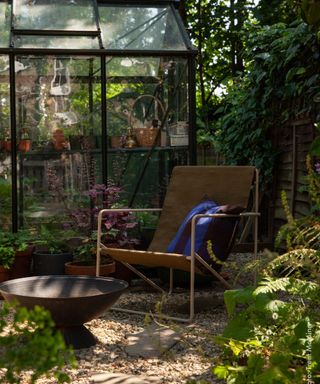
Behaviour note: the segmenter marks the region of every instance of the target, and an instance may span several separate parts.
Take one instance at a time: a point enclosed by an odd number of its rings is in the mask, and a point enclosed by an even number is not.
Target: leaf
[[[244,345],[242,343],[238,342],[235,340],[230,340],[229,345],[230,348],[235,356],[237,356],[243,351],[244,347]]]
[[[226,379],[228,377],[229,373],[229,366],[225,366],[219,365],[220,366],[216,366],[213,371],[216,376],[221,379]]]
[[[294,76],[304,74],[306,71],[307,70],[303,67],[292,67],[288,72],[286,76],[286,81],[290,81],[292,80]]]
[[[229,317],[230,316],[234,313],[235,307],[237,303],[248,303],[253,300],[252,295],[254,288],[252,287],[245,287],[247,288],[236,290],[231,290],[225,291],[224,295],[224,299],[226,306]]]
[[[309,318],[307,318],[300,320],[300,322],[295,326],[294,330],[294,334],[295,334],[297,338],[306,338],[307,334],[309,328],[311,323]]]
[[[310,147],[310,151],[309,149],[310,154],[316,156],[320,156],[320,136],[316,138],[312,143]]]
[[[252,331],[253,328],[246,315],[242,313],[240,313],[234,318],[230,319],[227,325],[224,330],[223,335],[225,337],[243,341],[248,339],[251,335]]]

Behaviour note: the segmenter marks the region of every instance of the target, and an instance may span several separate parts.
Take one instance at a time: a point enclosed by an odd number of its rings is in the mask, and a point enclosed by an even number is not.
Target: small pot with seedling
[[[72,251],[67,242],[74,236],[74,231],[69,231],[53,229],[42,226],[38,237],[35,243],[37,248],[33,254],[33,273],[36,275],[64,275],[64,264],[69,261],[72,261],[73,257]]]
[[[96,276],[96,241],[93,237],[82,240],[81,244],[74,250],[73,255],[73,261],[65,262],[65,273],[68,275],[81,275]],[[107,257],[102,257],[101,264],[100,272],[100,276],[108,276],[115,272],[115,262],[111,258]]]

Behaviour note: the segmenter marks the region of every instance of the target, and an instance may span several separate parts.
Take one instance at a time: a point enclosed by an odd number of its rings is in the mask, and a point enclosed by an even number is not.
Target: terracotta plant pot
[[[33,254],[34,247],[35,246],[31,245],[24,251],[16,251],[15,256],[15,258],[13,264],[10,269],[9,274],[9,279],[13,279],[25,277],[30,276],[31,274],[32,252]]]
[[[11,140],[5,140],[4,143],[4,150],[8,152],[11,152],[12,144]]]
[[[1,282],[5,281],[9,279],[9,270],[5,268],[1,265],[0,266],[0,282]],[[1,298],[3,297],[0,294]]]
[[[8,280],[9,278],[9,270],[5,268],[1,265],[0,266],[0,283]],[[0,295],[0,300],[3,300],[4,299],[1,293]]]
[[[20,140],[18,146],[18,150],[20,150],[22,152],[27,152],[31,150],[31,146],[32,142],[30,139],[22,139],[24,140]]]
[[[65,263],[65,274],[68,275],[80,275],[95,276],[96,274],[96,266],[94,265],[83,262],[79,262],[75,261],[76,262],[69,262]],[[100,276],[108,276],[113,273],[115,272],[115,264],[114,260],[104,264],[101,264],[100,271]]]

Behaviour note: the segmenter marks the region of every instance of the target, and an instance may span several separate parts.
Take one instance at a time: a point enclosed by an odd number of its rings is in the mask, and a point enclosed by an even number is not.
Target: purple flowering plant
[[[120,207],[120,200],[122,189],[114,184],[110,179],[106,185],[102,184],[96,184],[83,194],[90,199],[90,207],[79,208],[78,210],[71,212],[69,216],[72,220],[72,227],[81,233],[94,239],[95,237],[93,233],[97,230],[97,218],[98,214],[101,209],[108,209]],[[133,214],[126,212],[115,212],[105,215],[103,222],[103,243],[109,247],[112,247],[121,248],[119,247],[132,248],[138,243],[138,241],[131,233],[133,229],[138,225]]]

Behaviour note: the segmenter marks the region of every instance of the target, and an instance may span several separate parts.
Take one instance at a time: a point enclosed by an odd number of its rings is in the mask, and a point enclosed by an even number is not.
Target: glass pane
[[[88,192],[92,185],[101,183],[101,110],[100,59],[92,57],[47,57],[17,56],[16,61],[24,65],[24,69],[16,73],[16,93],[18,158],[19,202],[20,223],[29,228],[43,224],[48,225],[52,222],[75,229],[78,234],[86,232],[93,223],[90,208],[92,204]]]
[[[14,28],[19,29],[56,30],[66,30],[89,31],[96,30],[94,9],[92,0],[57,0],[53,1],[41,0],[14,0],[14,13],[15,17],[14,22]]]
[[[101,5],[99,8],[100,21],[103,37],[103,41],[105,49],[134,49],[143,50],[147,49],[158,50],[182,50],[186,48],[178,26],[170,7],[157,7],[129,6],[131,7]]]
[[[11,11],[10,6],[6,1],[4,2],[0,1],[0,47],[5,47],[6,49],[9,45],[10,31],[10,27]]]
[[[10,97],[9,74],[9,57],[1,54],[0,59],[0,115],[0,230],[11,230],[11,157],[10,159],[11,151],[11,143],[10,120]]]
[[[138,206],[156,206],[161,205],[163,196],[168,178],[174,165],[188,163],[188,143],[189,139],[188,118],[189,113],[188,102],[188,68],[186,59],[165,57],[161,58],[147,57],[137,57],[123,58],[107,57],[106,62],[107,84],[107,126],[109,150],[109,173],[116,185],[121,185],[126,193],[127,204]],[[120,64],[123,59],[126,65]],[[129,61],[134,64],[129,66]]]
[[[74,36],[70,37],[46,36],[28,35],[30,36],[23,35],[14,37],[14,47],[17,48],[57,48],[57,49],[61,48],[70,49],[70,48],[77,49],[99,49],[99,43],[98,38],[94,37]]]

